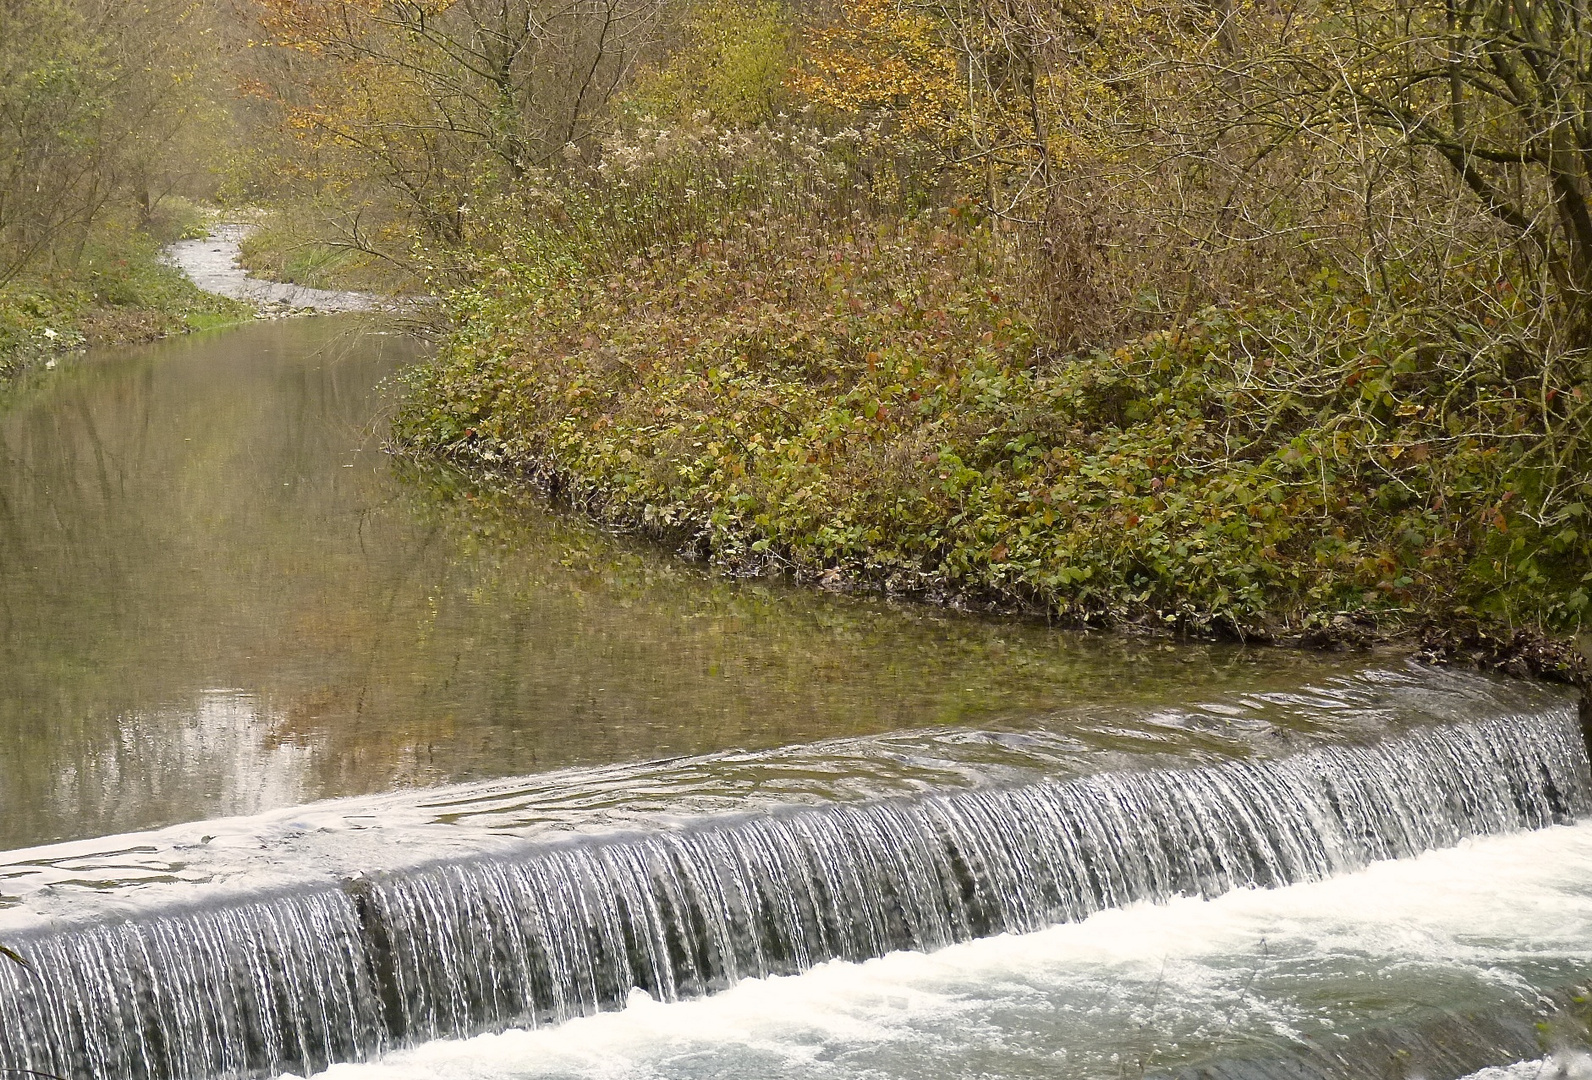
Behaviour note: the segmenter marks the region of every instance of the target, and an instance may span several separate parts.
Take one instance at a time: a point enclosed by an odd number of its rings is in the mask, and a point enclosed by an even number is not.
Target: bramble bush
[[[620,527],[645,529],[739,572],[779,567],[799,578],[1106,622],[1128,619],[1197,630],[1276,635],[1353,614],[1384,628],[1453,616],[1556,633],[1583,625],[1592,573],[1586,522],[1592,459],[1592,352],[1581,203],[1581,157],[1542,155],[1543,117],[1566,139],[1570,127],[1491,81],[1452,81],[1483,54],[1514,71],[1545,14],[1480,0],[1462,5],[1464,33],[1415,0],[1365,0],[1351,39],[1336,8],[980,5],[901,19],[898,6],[861,0],[792,24],[802,40],[777,113],[763,108],[755,131],[704,112],[661,124],[619,109],[611,126],[469,207],[467,252],[450,251],[451,330],[435,363],[416,373],[396,433],[402,446],[533,479]],[[1586,67],[1564,63],[1532,75],[1561,103]]]

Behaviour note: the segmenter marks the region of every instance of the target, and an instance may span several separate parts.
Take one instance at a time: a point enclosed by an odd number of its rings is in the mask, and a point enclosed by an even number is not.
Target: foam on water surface
[[[1102,928],[1097,912],[1321,880],[1480,837],[1547,829],[1592,811],[1592,779],[1573,714],[1563,708],[1454,726],[1418,728],[1373,746],[1322,745],[1276,759],[1104,773],[748,814],[680,818],[643,830],[525,842],[350,879],[145,908],[130,919],[35,927],[10,941],[35,963],[27,976],[0,965],[0,1065],[60,1074],[190,1080],[318,1068],[440,1038],[575,1020],[636,1004],[637,990],[670,1003],[749,985],[780,986],[768,976],[820,973],[904,949],[941,955],[956,944],[989,937],[1026,953],[1034,943],[1020,934],[1064,922]],[[1064,1032],[1061,1014],[1040,991],[1036,1027]],[[1091,1009],[1119,1010],[1134,999],[1102,986]],[[1202,1001],[1194,986],[1179,986],[1166,1014]],[[967,1042],[980,1055],[1002,1051],[1002,1037]],[[971,988],[963,996],[975,1006],[1005,1000]],[[1346,984],[1328,997],[1355,1003],[1360,989]],[[914,986],[933,985],[933,967],[919,968]]]
[[[1491,1066],[1471,1074],[1464,1080],[1592,1080],[1592,1054],[1573,1050],[1530,1061],[1524,1061],[1504,1066]]]
[[[834,1078],[1033,1076],[1103,1078],[1169,1070],[1213,1056],[1257,1052],[1420,1015],[1423,1010],[1504,1004],[1528,1008],[1542,991],[1592,971],[1592,823],[1485,839],[1321,882],[1104,911],[1080,923],[969,942],[930,953],[898,953],[859,964],[830,962],[804,974],[744,982],[719,996],[665,1005],[636,992],[624,1010],[570,1021],[560,1026],[430,1043],[361,1065],[338,1065],[325,1074],[328,1080],[542,1080],[696,1080],[707,1077]],[[1525,1080],[1532,1072],[1499,1072],[1484,1080]]]

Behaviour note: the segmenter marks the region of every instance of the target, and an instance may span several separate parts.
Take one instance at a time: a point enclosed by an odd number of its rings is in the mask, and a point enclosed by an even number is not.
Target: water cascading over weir
[[[551,1023],[621,1006],[636,988],[664,1001],[707,995],[747,978],[799,972],[832,958],[859,961],[895,950],[930,950],[989,934],[1028,932],[1124,904],[1307,882],[1480,836],[1564,824],[1592,811],[1592,782],[1578,718],[1565,710],[1423,730],[1373,745],[1322,747],[1279,759],[1104,774],[901,799],[699,819],[655,831],[575,838],[308,888],[9,939],[31,965],[0,964],[0,1071],[75,1077],[193,1080],[311,1071],[426,1040]]]

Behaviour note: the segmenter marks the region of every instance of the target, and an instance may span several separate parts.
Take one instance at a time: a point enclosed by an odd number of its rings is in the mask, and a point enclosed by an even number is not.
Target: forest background
[[[436,359],[407,375],[393,446],[517,483],[734,571],[1108,624],[1322,643],[1420,631],[1448,651],[1571,638],[1588,620],[1592,548],[1592,16],[1584,0],[829,0],[799,7],[764,0],[0,0],[0,364],[16,366],[84,340],[124,340],[239,318],[238,308],[198,294],[154,258],[160,243],[204,229],[206,206],[248,207],[258,224],[245,253],[256,272],[300,282],[435,294]],[[1567,652],[1502,649],[1532,671],[1562,665]]]

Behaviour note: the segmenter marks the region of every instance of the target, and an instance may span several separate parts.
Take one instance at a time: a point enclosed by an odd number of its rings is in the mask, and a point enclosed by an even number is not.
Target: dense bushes
[[[824,239],[786,220],[672,247],[605,274],[510,255],[485,271],[486,285],[454,298],[460,326],[437,364],[416,374],[398,434],[405,446],[535,478],[619,526],[645,528],[739,571],[778,565],[807,580],[867,583],[897,592],[1046,609],[1081,619],[1151,619],[1187,627],[1268,632],[1342,610],[1421,617],[1462,604],[1496,617],[1559,625],[1576,621],[1587,603],[1586,474],[1557,473],[1537,433],[1571,414],[1586,422],[1575,388],[1544,402],[1512,381],[1508,355],[1488,355],[1480,327],[1435,337],[1410,308],[1378,314],[1371,298],[1330,278],[1317,282],[1308,306],[1211,309],[1110,352],[1051,353],[1034,331],[1032,316],[1001,289],[1021,268],[997,231],[923,220]]]
[[[1443,8],[1418,0],[1356,0],[1353,36],[1333,6],[1006,4],[901,10],[889,0],[860,0],[812,15],[779,112],[738,130],[703,112],[659,122],[619,93],[610,128],[472,205],[466,244],[449,249],[452,327],[436,363],[416,376],[397,434],[403,446],[533,478],[620,526],[646,529],[739,571],[779,566],[805,579],[1056,613],[1268,635],[1349,614],[1384,628],[1455,615],[1560,632],[1583,624],[1592,574],[1586,519],[1592,463],[1592,342],[1586,334],[1579,203],[1581,161],[1547,152],[1573,135],[1476,66],[1489,48],[1505,70],[1522,58],[1533,13],[1477,0]],[[1583,78],[1562,65],[1532,76],[1559,87]]]
[[[192,199],[212,197],[226,152],[226,78],[217,70],[216,5],[192,0],[153,0],[135,5],[108,0],[6,0],[0,3],[0,379],[38,357],[86,344],[136,342],[246,314],[244,306],[201,295],[181,274],[158,263],[157,248],[200,222]]]

